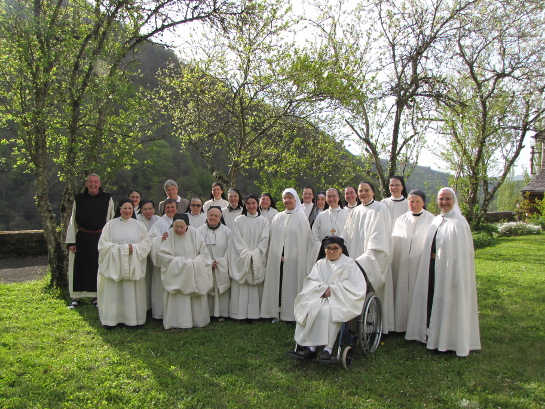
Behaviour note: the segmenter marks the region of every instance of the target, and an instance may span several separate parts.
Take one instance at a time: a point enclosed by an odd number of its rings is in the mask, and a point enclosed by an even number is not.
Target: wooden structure
[[[530,168],[532,176],[533,176],[531,180],[521,191],[523,197],[533,203],[537,200],[543,200],[545,192],[545,131],[541,131],[532,136],[535,140],[534,146],[532,146],[531,155],[531,164]]]

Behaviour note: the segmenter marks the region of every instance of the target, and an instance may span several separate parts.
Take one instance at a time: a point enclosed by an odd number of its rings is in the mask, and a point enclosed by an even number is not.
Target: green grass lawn
[[[482,351],[472,353],[466,358],[458,358],[453,353],[439,354],[428,351],[423,344],[405,341],[400,335],[385,335],[382,346],[372,355],[365,358],[357,348],[356,360],[348,371],[339,366],[297,361],[288,358],[286,352],[294,346],[293,325],[282,323],[241,324],[234,322],[214,323],[203,329],[164,331],[160,323],[151,320],[141,329],[119,328],[111,331],[101,328],[96,309],[89,304],[71,311],[61,294],[47,289],[47,280],[16,284],[0,284],[0,408],[358,408],[362,407],[377,408],[544,408],[545,403],[545,235],[501,239],[497,245],[476,252],[476,261],[481,330]]]

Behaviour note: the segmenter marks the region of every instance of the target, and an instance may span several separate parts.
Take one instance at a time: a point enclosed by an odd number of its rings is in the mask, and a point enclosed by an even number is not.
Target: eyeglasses
[[[192,204],[189,206],[194,207],[202,207],[202,204]]]
[[[326,246],[325,251],[334,252],[341,250],[341,248],[339,247],[327,247]]]

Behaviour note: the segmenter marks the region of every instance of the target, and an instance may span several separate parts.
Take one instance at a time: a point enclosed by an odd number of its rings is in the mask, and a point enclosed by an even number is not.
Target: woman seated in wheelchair
[[[323,239],[317,261],[309,274],[304,280],[303,288],[295,300],[294,310],[296,323],[295,340],[298,345],[296,354],[301,358],[314,359],[318,356],[316,347],[325,346],[318,360],[330,360],[333,347],[343,322],[347,322],[361,314],[366,298],[366,282],[364,276],[354,260],[348,256],[347,249],[342,238],[335,236],[328,236]]]

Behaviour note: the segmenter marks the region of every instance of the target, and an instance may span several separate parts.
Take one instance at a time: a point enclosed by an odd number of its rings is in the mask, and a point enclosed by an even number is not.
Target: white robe
[[[364,306],[366,295],[366,283],[362,273],[353,259],[342,254],[338,260],[330,261],[324,258],[317,261],[309,275],[305,278],[303,288],[296,298],[294,309],[296,322],[295,341],[301,346],[318,346],[325,345],[332,348],[342,324],[360,315]],[[325,298],[321,297],[329,286],[331,297]]]
[[[231,284],[231,298],[229,312],[231,318],[238,319],[259,319],[263,288],[263,281],[265,276],[266,260],[269,238],[269,223],[267,219],[261,216],[248,214],[236,218],[232,234],[232,243],[229,254],[229,273],[232,279]]]
[[[308,242],[310,227],[304,212],[294,210],[277,213],[270,226],[270,238],[261,309],[261,318],[279,318],[284,321],[294,321],[294,301],[297,295],[301,291],[304,277],[308,274],[307,256]],[[283,275],[280,294],[280,277],[281,257],[284,252]]]
[[[163,319],[164,295],[164,289],[161,278],[161,265],[159,257],[159,252],[162,242],[162,235],[169,230],[174,220],[165,214],[153,225],[149,232],[152,243],[152,247],[150,253],[150,257],[154,266],[153,269],[151,281],[151,301],[152,317],[155,319]]]
[[[473,241],[469,225],[459,211],[453,210],[434,218],[427,235],[420,264],[410,311],[406,335],[406,339],[427,343],[427,348],[441,351],[454,350],[458,356],[467,356],[471,350],[481,349],[478,313]],[[433,239],[436,233],[435,283],[430,323],[427,329],[427,308],[430,255]]]
[[[165,329],[176,328],[182,328],[203,327],[209,324],[210,319],[207,296],[213,285],[212,272],[212,261],[200,232],[189,225],[186,233],[182,236],[177,236],[173,229],[169,229],[169,236],[161,245],[159,256],[161,263],[161,276],[165,290],[163,324]]]
[[[394,292],[395,326],[395,331],[402,332],[406,331],[409,311],[414,291],[414,287],[427,233],[434,218],[434,216],[425,209],[420,216],[414,216],[410,211],[399,217],[394,226],[392,235],[393,241],[392,277]]]
[[[237,210],[231,210],[230,212],[229,208],[225,207],[226,208],[222,208],[222,215],[225,222],[225,224],[229,229],[233,229],[235,219],[239,216],[242,215],[242,208]]]
[[[390,215],[386,206],[380,202],[374,201],[369,206],[361,205],[354,208],[347,218],[345,227],[342,236],[345,240],[349,255],[361,265],[381,302],[382,308],[382,330],[384,334],[394,330],[394,319],[393,286],[391,274],[391,256],[392,242],[390,220]]]
[[[391,197],[382,200],[381,202],[387,206],[390,213],[391,219],[391,223],[392,229],[395,222],[400,216],[404,214],[409,210],[408,206],[408,202],[406,198],[398,200],[402,198],[395,199]]]
[[[69,284],[69,292],[71,298],[76,299],[87,297],[96,298],[98,293],[87,291],[74,291],[73,287],[75,254],[69,250],[69,264],[68,268]],[[76,220],[75,222],[76,214],[76,202],[74,201],[70,220],[65,239],[65,243],[76,243],[76,235],[78,230]],[[115,212],[113,199],[110,198],[106,218],[105,223],[113,219]]]
[[[154,266],[150,255],[149,254],[147,259],[146,278],[146,291],[147,309],[149,310],[151,307],[151,296],[152,286],[153,268]],[[148,233],[153,225],[160,217],[154,214],[148,221],[143,214],[137,214],[137,220],[142,222],[146,226]]]
[[[189,224],[196,229],[198,229],[206,223],[207,217],[205,213],[200,213],[196,216],[191,213],[188,213],[189,220]]]
[[[218,200],[211,199],[205,202],[203,206],[204,214],[206,214],[210,206],[217,206],[221,208],[221,209],[228,206],[229,202],[225,199],[221,198]]]
[[[115,218],[107,223],[103,230],[98,244],[99,258],[99,265],[98,288],[97,294],[100,320],[102,325],[113,326],[121,323],[132,326],[145,324],[147,308],[145,277],[146,273],[147,257],[151,247],[151,241],[147,230],[144,224],[132,218],[127,219]],[[129,254],[129,244],[132,244],[132,254]]]
[[[213,285],[211,290],[208,295],[208,300],[210,316],[219,317],[228,317],[229,313],[230,291],[231,283],[229,275],[228,262],[228,250],[231,240],[231,230],[222,224],[215,230],[210,230],[206,224],[197,229],[206,245],[212,261],[219,263],[217,268],[212,268]]]
[[[327,236],[341,236],[349,212],[339,206],[335,209],[329,208],[319,214],[312,226],[312,232],[309,238],[309,260],[316,261],[320,248],[322,240]]]
[[[269,224],[273,221],[272,220],[277,213],[278,215],[278,210],[274,208],[270,207],[268,208],[270,209],[264,210],[260,209],[261,216],[262,216],[268,220]]]

